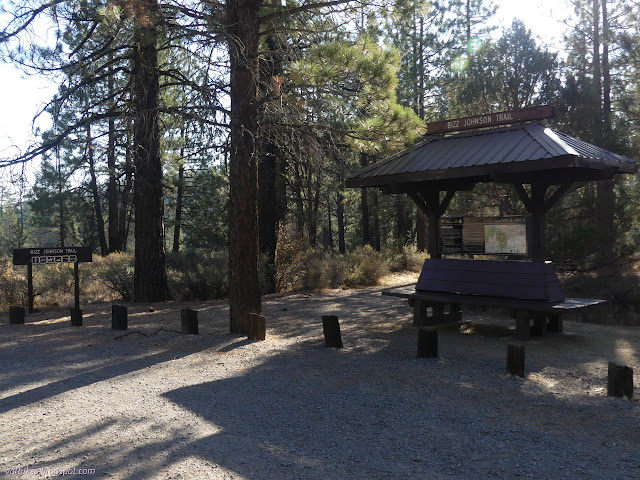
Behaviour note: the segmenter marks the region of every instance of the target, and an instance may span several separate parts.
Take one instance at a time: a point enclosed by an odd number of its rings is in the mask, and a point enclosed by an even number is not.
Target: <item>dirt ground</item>
[[[257,343],[228,333],[228,308],[224,301],[129,305],[129,328],[126,332],[110,330],[110,304],[85,305],[83,327],[71,327],[67,308],[49,308],[28,317],[25,325],[10,325],[0,318],[0,474],[10,478],[49,478],[65,472],[66,478],[192,478],[237,479],[600,478],[640,478],[640,403],[606,396],[607,362],[627,365],[640,372],[640,327],[604,326],[565,319],[565,331],[526,342],[526,375],[523,380],[505,374],[506,350],[515,326],[510,316],[489,312],[464,312],[465,324],[439,328],[439,359],[415,359],[417,336],[406,301],[379,295],[382,287],[266,297],[267,340]],[[345,349],[324,349],[321,315],[339,315]],[[180,335],[180,308],[195,308],[199,313],[200,335]],[[412,283],[412,276],[397,276],[386,281],[386,286]]]

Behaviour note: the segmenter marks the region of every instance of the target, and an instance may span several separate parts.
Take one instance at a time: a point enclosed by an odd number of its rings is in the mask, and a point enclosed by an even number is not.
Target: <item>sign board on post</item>
[[[16,265],[70,263],[75,263],[92,262],[92,250],[88,247],[64,247],[60,248],[25,248],[13,250],[13,264]]]
[[[33,292],[32,269],[32,265],[46,265],[67,263],[74,264],[75,292],[75,309],[79,311],[79,278],[78,263],[88,262],[92,262],[92,250],[88,247],[54,247],[50,248],[25,248],[13,250],[13,265],[28,265],[28,291],[29,313],[33,313]]]
[[[441,218],[442,253],[458,254],[491,254],[528,255],[527,239],[526,216],[514,216],[512,217],[463,217]]]
[[[478,115],[431,123],[427,124],[427,134],[430,135],[461,131],[486,127],[511,124],[528,121],[540,120],[555,117],[555,110],[553,106],[542,106],[540,107],[532,107],[519,110]]]

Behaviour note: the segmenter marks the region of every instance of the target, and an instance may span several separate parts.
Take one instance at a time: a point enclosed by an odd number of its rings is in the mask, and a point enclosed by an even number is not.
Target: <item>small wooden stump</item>
[[[509,344],[507,347],[507,372],[512,375],[518,376],[524,378],[525,374],[525,345]]]
[[[9,324],[25,324],[25,307],[11,306],[9,308]]]
[[[184,308],[186,309],[181,309],[181,320],[182,334],[199,334],[198,325],[198,312],[192,309],[188,309]]]
[[[83,326],[82,311],[81,309],[77,309],[73,307],[70,307],[70,311],[71,323],[72,326]]]
[[[325,347],[334,348],[343,348],[338,317],[336,316],[322,316],[323,330],[325,338]]]
[[[625,396],[629,399],[631,399],[633,395],[633,368],[618,365],[611,361],[608,365],[608,373],[607,392],[609,396],[615,396],[621,398]]]
[[[263,341],[266,337],[266,318],[262,315],[254,313],[250,313],[249,316],[248,334],[248,338],[252,340]]]
[[[438,339],[437,330],[434,328],[420,328],[418,332],[418,347],[417,358],[438,358]]]
[[[128,326],[127,307],[120,305],[112,304],[112,329],[119,330],[127,330]]]

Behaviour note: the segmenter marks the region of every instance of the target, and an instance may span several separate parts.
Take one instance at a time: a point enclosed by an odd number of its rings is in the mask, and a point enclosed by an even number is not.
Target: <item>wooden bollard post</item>
[[[254,313],[249,313],[249,322],[248,335],[249,339],[260,341],[265,340],[266,336],[266,318],[262,315]]]
[[[417,358],[438,358],[438,339],[437,330],[434,328],[420,328],[418,331],[418,347]]]
[[[525,346],[523,345],[509,344],[507,347],[507,373],[517,376],[521,377],[525,377]]]
[[[25,324],[25,307],[11,306],[9,308],[9,324]]]
[[[198,312],[192,309],[188,309],[184,308],[186,309],[181,309],[181,318],[182,334],[198,334]]]
[[[72,326],[82,326],[83,324],[82,314],[82,310],[78,308],[70,307],[70,311],[71,323]]]
[[[529,340],[531,328],[530,327],[530,312],[523,310],[517,310],[515,338],[519,340]]]
[[[621,398],[625,396],[629,399],[631,399],[633,395],[633,368],[618,365],[611,361],[608,365],[608,373],[607,392],[609,396],[615,396]]]
[[[119,330],[127,330],[128,326],[127,307],[120,305],[112,304],[112,329]]]
[[[343,348],[343,344],[340,331],[339,321],[337,316],[322,316],[323,329],[325,340],[325,347],[334,348]]]

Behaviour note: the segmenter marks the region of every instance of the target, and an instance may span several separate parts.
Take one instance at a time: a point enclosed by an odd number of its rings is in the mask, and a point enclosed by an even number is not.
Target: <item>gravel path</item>
[[[565,322],[565,332],[526,343],[526,379],[505,376],[506,345],[511,342],[512,319],[494,314],[464,314],[469,324],[439,330],[439,360],[415,359],[417,333],[410,325],[411,311],[402,300],[380,296],[378,288],[267,298],[263,304],[268,323],[267,341],[254,343],[228,333],[227,305],[215,302],[180,304],[136,305],[129,307],[129,335],[110,330],[110,305],[86,306],[83,327],[71,327],[66,309],[52,309],[30,316],[26,325],[0,324],[0,475],[9,478],[47,478],[71,469],[65,478],[178,479],[517,479],[640,479],[640,403],[606,397],[607,362],[615,361],[639,370],[640,329]],[[345,349],[324,349],[320,315],[339,315]],[[199,310],[200,336],[180,336],[179,309],[185,306]]]

